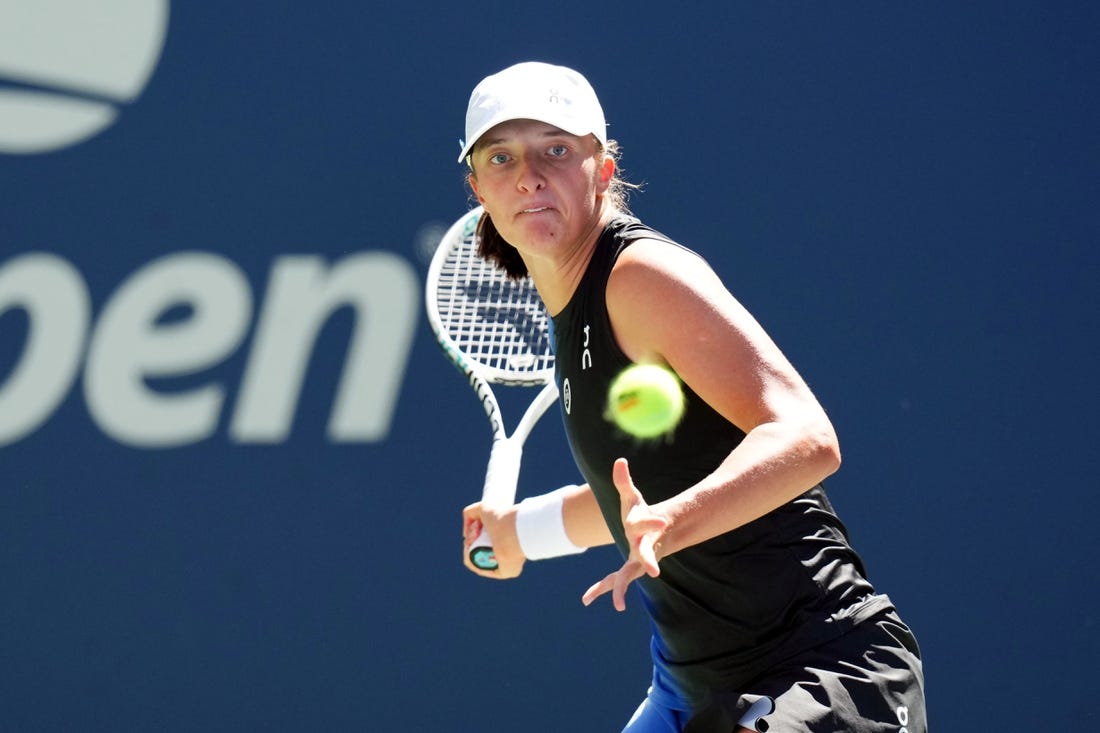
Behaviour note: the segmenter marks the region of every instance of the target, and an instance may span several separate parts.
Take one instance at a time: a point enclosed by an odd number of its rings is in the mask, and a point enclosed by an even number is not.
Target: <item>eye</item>
[[[501,165],[507,162],[509,157],[506,153],[496,153],[489,156],[489,161],[490,165]]]
[[[563,157],[567,154],[569,150],[567,146],[563,144],[557,144],[552,146],[548,150],[548,154],[552,157]]]

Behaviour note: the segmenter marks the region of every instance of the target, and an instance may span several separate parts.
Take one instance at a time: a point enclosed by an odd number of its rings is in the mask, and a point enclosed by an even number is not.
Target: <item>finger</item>
[[[614,580],[617,573],[612,573],[591,586],[583,595],[581,600],[584,606],[588,606],[600,596],[610,591],[614,586]]]
[[[464,528],[463,532],[464,542],[467,547],[483,532],[483,524],[479,518],[473,517],[466,517],[464,523]]]
[[[613,463],[613,482],[619,491],[621,498],[633,502],[641,501],[642,497],[634,484],[629,469],[628,459],[620,457]]]
[[[629,580],[624,580],[624,575],[620,572],[617,576],[612,592],[612,602],[613,606],[617,611],[622,612],[626,610],[625,597],[626,589],[629,584]]]
[[[614,585],[612,591],[612,603],[616,610],[621,612],[625,610],[626,606],[625,597],[630,584],[636,579],[640,577],[643,573],[641,564],[636,561],[628,561],[616,575]]]
[[[660,574],[660,569],[657,561],[655,547],[656,533],[645,533],[639,539],[637,557],[645,573],[651,577],[656,577]]]

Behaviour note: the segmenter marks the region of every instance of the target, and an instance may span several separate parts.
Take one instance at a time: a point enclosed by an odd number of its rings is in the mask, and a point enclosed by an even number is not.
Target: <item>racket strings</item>
[[[469,359],[489,368],[514,375],[535,375],[541,381],[545,372],[552,369],[554,360],[549,333],[549,317],[530,278],[512,280],[492,264],[476,255],[476,238],[469,233],[458,246],[453,247],[443,264],[438,281],[437,300],[443,325],[456,347]]]

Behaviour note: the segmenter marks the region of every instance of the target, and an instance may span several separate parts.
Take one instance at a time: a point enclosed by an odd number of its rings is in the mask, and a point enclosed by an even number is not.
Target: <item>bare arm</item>
[[[659,506],[671,523],[662,545],[665,555],[752,521],[800,495],[837,469],[840,459],[836,436],[829,419],[803,380],[748,311],[740,305],[705,263],[691,254],[646,240],[626,250],[608,285],[608,303],[615,334],[626,354],[634,359],[657,359],[670,365],[706,402],[746,433],[746,437],[714,473],[689,490]]]
[[[643,240],[630,246],[617,263],[608,285],[608,308],[616,338],[624,351],[632,360],[666,362],[705,401],[747,435],[712,474],[680,494],[643,510],[629,489],[616,477],[626,514],[653,519],[638,523],[652,547],[652,558],[635,557],[637,536],[632,537],[632,558],[621,571],[638,578],[643,571],[656,576],[658,559],[743,525],[792,500],[835,471],[840,463],[839,447],[831,422],[803,380],[752,316],[741,306],[704,262],[693,255],[657,242]],[[614,573],[585,594],[586,602],[615,586]]]
[[[613,539],[597,503],[594,494],[587,485],[581,486],[567,498],[563,506],[563,515],[567,534],[572,542],[580,547],[593,547],[611,544]]]

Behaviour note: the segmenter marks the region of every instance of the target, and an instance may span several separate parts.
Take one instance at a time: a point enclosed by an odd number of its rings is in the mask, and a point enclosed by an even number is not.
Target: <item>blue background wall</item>
[[[616,731],[646,691],[647,627],[635,600],[626,615],[578,603],[584,589],[619,563],[611,549],[529,566],[520,580],[493,584],[470,575],[459,565],[460,508],[478,494],[489,437],[479,406],[437,349],[415,300],[415,333],[391,422],[379,438],[335,441],[326,432],[355,319],[343,308],[321,330],[288,436],[266,443],[234,439],[230,426],[273,264],[284,255],[319,255],[332,263],[353,252],[392,252],[419,281],[426,270],[424,241],[467,207],[461,167],[454,164],[468,92],[481,77],[518,60],[544,59],[580,68],[599,91],[629,179],[646,184],[632,208],[650,223],[705,254],[806,376],[838,426],[846,464],[827,485],[877,585],[895,599],[924,646],[930,714],[936,730],[1081,729],[1095,722],[1097,635],[1097,391],[1091,358],[1097,329],[1100,11],[1088,2],[908,3],[562,3],[530,9],[485,2],[376,7],[338,0],[318,3],[173,3],[151,78],[132,98],[32,79],[0,64],[0,92],[37,90],[116,108],[119,117],[85,141],[48,150],[0,153],[0,269],[31,251],[64,257],[88,286],[92,330],[128,278],[163,256],[195,251],[218,255],[244,272],[255,312],[239,345],[190,374],[148,383],[160,395],[217,386],[225,399],[211,435],[175,446],[143,447],[112,437],[88,407],[81,370],[43,423],[0,446],[0,731],[289,730]],[[521,493],[537,493],[576,479],[555,418],[543,420],[529,444]],[[33,321],[14,298],[0,311],[0,400],[29,347]],[[30,3],[14,2],[0,16],[9,33]],[[0,105],[0,136],[14,132],[17,120]],[[185,307],[164,315],[162,328],[195,316]],[[126,2],[108,26],[126,27]]]

